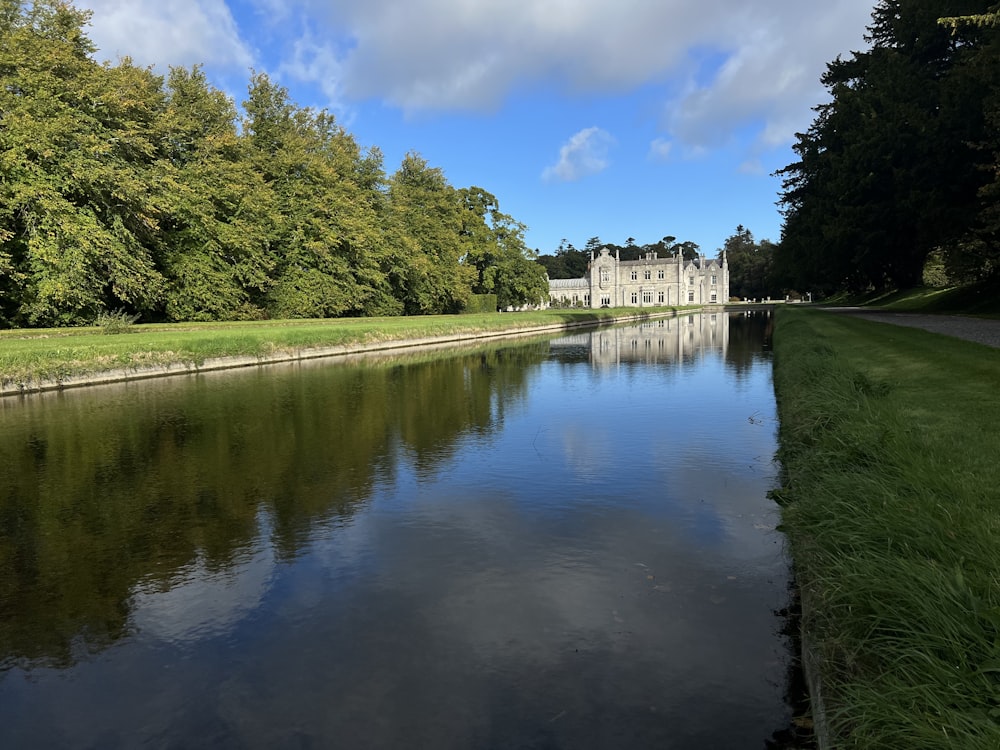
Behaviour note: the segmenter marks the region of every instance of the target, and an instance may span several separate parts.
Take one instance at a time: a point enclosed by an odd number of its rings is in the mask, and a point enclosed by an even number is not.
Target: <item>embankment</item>
[[[482,316],[437,316],[433,318],[362,319],[259,325],[222,324],[210,327],[161,326],[139,332],[104,337],[95,331],[89,335],[38,335],[26,330],[21,340],[8,333],[0,343],[0,397],[110,383],[402,349],[445,347],[493,339],[546,335],[565,330],[666,317],[698,311],[702,308],[668,308],[641,312],[609,311],[558,311]],[[219,356],[218,352],[237,352]]]
[[[803,604],[804,649],[815,696],[822,701],[817,730],[823,747],[990,750],[1000,747],[1000,513],[1000,398],[1000,350],[922,331],[811,310],[787,309],[777,312],[774,344],[783,485],[774,494],[781,506]]]

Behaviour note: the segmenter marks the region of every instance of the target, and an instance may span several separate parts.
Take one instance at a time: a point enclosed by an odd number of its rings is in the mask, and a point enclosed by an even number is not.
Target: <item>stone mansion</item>
[[[577,306],[589,308],[614,307],[641,307],[722,304],[729,300],[729,269],[725,252],[720,261],[715,259],[707,260],[704,256],[692,261],[685,261],[680,254],[666,258],[658,258],[656,253],[647,253],[644,258],[633,261],[621,261],[617,253],[612,257],[605,247],[596,258],[592,255],[587,274],[584,278],[549,280],[550,303],[555,306]]]

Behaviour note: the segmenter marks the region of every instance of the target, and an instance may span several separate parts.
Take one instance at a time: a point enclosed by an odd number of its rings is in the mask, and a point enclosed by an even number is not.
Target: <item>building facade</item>
[[[722,304],[729,300],[729,273],[727,257],[724,252],[721,260],[707,260],[704,256],[692,261],[686,261],[679,255],[660,259],[656,253],[647,253],[644,258],[633,261],[621,261],[617,255],[611,256],[606,248],[602,248],[598,256],[591,258],[586,276],[578,279],[549,280],[550,304],[554,306],[571,306],[591,308],[612,307],[645,307]]]

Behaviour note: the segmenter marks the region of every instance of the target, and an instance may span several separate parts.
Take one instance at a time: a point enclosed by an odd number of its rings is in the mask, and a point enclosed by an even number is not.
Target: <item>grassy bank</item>
[[[322,348],[368,345],[390,341],[471,335],[549,325],[596,323],[639,312],[633,308],[602,310],[550,310],[524,313],[317,320],[306,320],[195,324],[136,325],[117,335],[107,335],[99,328],[0,330],[0,385],[29,387],[42,383],[121,370],[130,370],[152,366],[183,365],[198,366],[210,359],[234,357],[264,358]],[[643,312],[669,313],[674,308],[660,308]]]
[[[871,323],[816,310],[779,310],[775,335],[775,383],[780,413],[780,456],[786,477],[778,492],[804,605],[804,630],[822,666],[823,689],[833,747],[986,750],[1000,747],[1000,460],[1000,398],[1000,351],[915,330]]]
[[[823,304],[868,306],[891,311],[936,314],[961,314],[1000,319],[1000,282],[992,281],[973,285],[939,288],[924,287],[890,292],[874,292],[863,295],[850,295],[844,294],[825,300]]]

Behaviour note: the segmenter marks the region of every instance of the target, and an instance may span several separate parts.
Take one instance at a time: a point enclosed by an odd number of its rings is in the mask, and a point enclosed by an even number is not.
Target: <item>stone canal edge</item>
[[[0,397],[15,396],[92,386],[120,383],[183,375],[188,375],[259,366],[302,362],[327,358],[347,358],[379,352],[409,351],[427,351],[447,348],[458,344],[536,336],[580,328],[594,328],[624,323],[676,317],[713,310],[731,311],[750,308],[739,306],[714,306],[620,316],[599,321],[568,322],[408,339],[392,339],[326,347],[307,348],[265,355],[211,358],[199,362],[181,361],[163,364],[130,367],[24,383],[12,382],[0,384]],[[752,309],[768,309],[772,306],[757,304]]]

